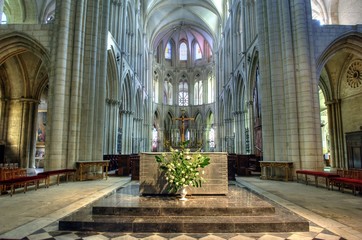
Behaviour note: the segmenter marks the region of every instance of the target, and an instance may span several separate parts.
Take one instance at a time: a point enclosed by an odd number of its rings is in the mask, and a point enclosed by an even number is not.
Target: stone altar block
[[[227,152],[204,152],[200,154],[204,154],[210,158],[210,164],[206,166],[203,170],[205,171],[204,178],[207,181],[203,183],[201,188],[191,187],[188,188],[188,194],[203,195],[226,195],[228,192],[228,182],[227,159]],[[159,168],[159,165],[156,161],[155,156],[163,153],[157,152],[147,152],[140,154],[140,177],[139,181],[140,185],[139,190],[140,194],[146,195],[159,194],[168,194],[167,180],[161,176],[162,172]],[[199,154],[197,153],[190,153],[193,154]]]

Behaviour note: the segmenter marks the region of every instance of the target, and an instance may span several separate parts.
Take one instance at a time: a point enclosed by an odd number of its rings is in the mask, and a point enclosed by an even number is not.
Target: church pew
[[[336,178],[331,178],[331,183],[332,189],[333,191],[333,186],[338,186],[341,191],[344,192],[344,189],[347,187],[351,187],[353,193],[355,196],[358,188],[360,192],[362,187],[362,180],[360,179],[349,178],[343,177],[334,177]]]
[[[296,173],[297,182],[299,182],[299,178],[298,175],[304,175],[305,177],[305,182],[307,186],[308,184],[308,176],[314,176],[315,180],[315,186],[318,187],[318,177],[325,178],[326,186],[326,187],[329,191],[330,187],[330,179],[334,177],[339,177],[339,175],[335,173],[324,172],[322,171],[304,170],[297,170]]]
[[[36,191],[39,186],[40,181],[43,180],[46,182],[46,176],[44,175],[37,175],[33,176],[26,176],[9,179],[0,181],[0,185],[4,187],[5,189],[8,187],[10,187],[10,196],[12,196],[15,192],[15,186],[18,185],[23,185],[23,192],[26,193],[28,184],[34,184]]]
[[[49,187],[50,183],[50,176],[57,176],[57,185],[59,185],[60,181],[60,176],[65,176],[66,178],[67,183],[68,181],[69,176],[72,176],[74,181],[74,176],[76,172],[76,169],[60,169],[58,170],[54,170],[46,171],[39,173],[38,172],[38,176],[45,176],[46,178],[46,187]]]
[[[355,196],[357,191],[362,192],[362,170],[360,169],[337,169],[337,173],[340,177],[333,178],[331,179],[331,183],[332,189],[333,191],[333,186],[337,186],[339,190],[343,192],[345,188],[350,188]]]

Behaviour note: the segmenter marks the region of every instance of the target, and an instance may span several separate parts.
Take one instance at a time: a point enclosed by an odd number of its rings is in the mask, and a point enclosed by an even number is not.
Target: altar
[[[202,152],[210,158],[210,164],[202,169],[205,173],[203,177],[207,181],[202,184],[202,187],[197,188],[195,187],[189,187],[188,194],[203,195],[226,195],[228,192],[228,179],[227,152]],[[161,155],[161,152],[146,152],[140,154],[140,174],[139,181],[140,185],[139,190],[140,194],[145,195],[166,194],[170,193],[168,192],[167,181],[161,175],[162,173],[159,168],[159,165],[156,161],[155,155]],[[190,154],[200,154],[196,152]]]

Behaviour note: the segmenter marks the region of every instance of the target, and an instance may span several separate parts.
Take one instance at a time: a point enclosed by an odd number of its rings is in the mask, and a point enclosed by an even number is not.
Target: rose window
[[[359,87],[362,83],[362,62],[360,61],[354,61],[349,67],[347,71],[347,82],[350,87],[355,88]]]

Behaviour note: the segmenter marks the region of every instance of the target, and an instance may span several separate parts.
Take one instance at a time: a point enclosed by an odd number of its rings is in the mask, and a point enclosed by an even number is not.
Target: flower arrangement
[[[181,188],[189,186],[196,187],[200,187],[205,180],[202,176],[204,173],[203,169],[200,174],[200,170],[209,164],[210,158],[204,155],[197,153],[191,154],[190,149],[186,148],[189,141],[185,141],[180,144],[180,150],[170,147],[171,155],[164,153],[160,156],[155,156],[156,160],[159,164],[160,169],[164,171],[165,177],[168,183],[169,188],[169,192],[178,192]]]

